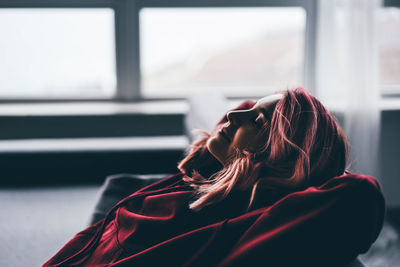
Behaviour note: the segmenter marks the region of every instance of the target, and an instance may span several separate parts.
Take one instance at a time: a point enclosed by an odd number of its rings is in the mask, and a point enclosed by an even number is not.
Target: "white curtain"
[[[222,92],[217,89],[202,89],[204,90],[193,91],[188,97],[188,101],[189,107],[188,112],[185,118],[185,129],[189,142],[191,142],[198,138],[197,134],[192,130],[203,130],[209,132],[211,132],[219,121],[226,113],[228,110],[228,103]]]
[[[379,178],[379,169],[378,162],[380,121],[379,100],[378,40],[377,35],[377,16],[381,4],[379,0],[318,0],[318,6],[316,84],[316,94],[330,109],[336,109],[344,115],[344,123],[342,124],[351,144],[350,149],[351,162],[350,171],[371,175]]]

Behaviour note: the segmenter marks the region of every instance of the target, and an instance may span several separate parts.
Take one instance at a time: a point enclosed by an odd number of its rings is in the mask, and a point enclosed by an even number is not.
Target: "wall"
[[[380,155],[381,177],[379,177],[379,181],[381,182],[387,203],[388,206],[400,206],[400,131],[400,110],[387,110],[382,112],[382,117],[380,146],[381,148]]]

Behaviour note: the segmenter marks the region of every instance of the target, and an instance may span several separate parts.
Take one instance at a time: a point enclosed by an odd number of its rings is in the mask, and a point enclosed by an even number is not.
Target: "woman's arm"
[[[221,262],[220,266],[259,266],[263,265],[274,266],[343,266],[355,258],[361,253],[365,253],[376,239],[382,227],[385,207],[384,199],[377,182],[371,177],[348,175],[333,179],[318,188],[311,187],[304,191],[291,194],[276,203],[261,215],[240,238],[226,258]]]

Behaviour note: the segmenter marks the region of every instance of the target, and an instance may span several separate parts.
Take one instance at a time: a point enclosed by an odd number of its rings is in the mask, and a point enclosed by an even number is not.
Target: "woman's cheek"
[[[267,142],[268,136],[264,135],[256,135],[253,139],[253,140],[252,144],[250,148],[252,152],[256,152],[259,151],[264,148],[264,147]]]
[[[259,150],[263,147],[265,139],[264,137],[259,135],[258,131],[252,130],[251,130],[244,132],[244,131],[238,135],[235,135],[236,139],[233,140],[232,144],[233,148],[237,148],[241,151],[245,150],[251,152],[255,152]]]
[[[247,150],[251,147],[252,147],[254,140],[254,132],[250,129],[245,128],[243,129],[239,129],[236,133],[232,141],[232,147],[241,150]]]

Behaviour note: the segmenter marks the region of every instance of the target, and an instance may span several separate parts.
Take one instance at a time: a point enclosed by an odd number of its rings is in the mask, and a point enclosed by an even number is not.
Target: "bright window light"
[[[304,56],[304,40],[306,20],[306,11],[300,7],[267,7],[265,8],[143,8],[140,13],[140,52],[141,64],[142,92],[145,97],[171,97],[188,95],[192,91],[215,89],[220,91],[229,96],[265,95],[271,92],[302,84],[302,79]]]
[[[380,48],[380,59],[381,81],[382,85],[400,85],[400,8],[382,8],[380,16],[379,32]]]
[[[69,97],[73,98],[96,97],[110,97],[116,93],[116,74],[114,30],[114,11],[108,8],[2,8],[0,12],[0,97],[23,98],[58,98]]]

